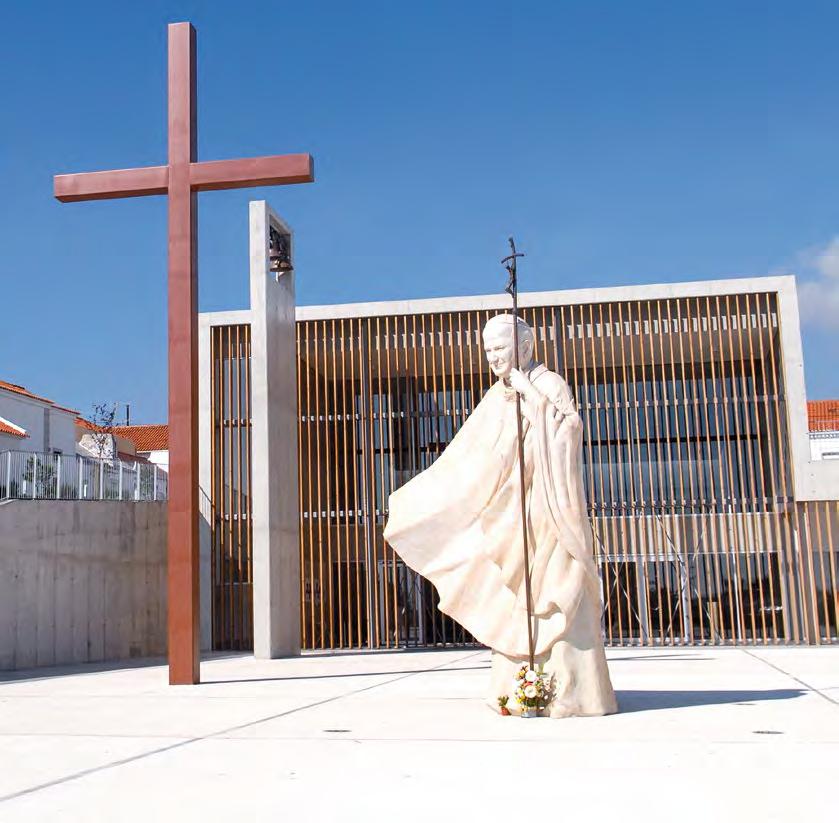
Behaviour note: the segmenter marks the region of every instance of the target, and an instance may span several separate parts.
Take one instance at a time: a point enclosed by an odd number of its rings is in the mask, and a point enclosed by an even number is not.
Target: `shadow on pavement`
[[[159,666],[164,666],[167,662],[165,658],[136,658],[126,660],[89,663],[65,664],[55,666],[13,670],[0,670],[0,684],[24,681],[34,681],[62,677],[102,673]]]
[[[623,713],[713,705],[730,704],[747,704],[771,700],[785,700],[802,696],[806,691],[799,689],[776,689],[760,691],[740,690],[691,691],[693,690],[675,691],[662,690],[654,691],[639,690],[635,691],[621,690],[616,692],[619,706],[619,712]]]
[[[643,656],[613,656],[609,653],[613,650],[607,647],[606,650],[607,659],[609,664],[627,661],[646,661],[653,662],[665,659],[676,659],[686,661],[704,661],[713,660],[716,658],[688,653],[668,653],[662,654],[656,653]]]
[[[279,677],[237,678],[224,680],[220,679],[210,679],[202,680],[202,685],[212,685],[237,683],[281,682],[370,677],[397,676],[420,674],[433,674],[449,672],[461,672],[491,669],[487,666],[471,666],[408,670],[378,671],[360,671],[310,675],[295,675]]]

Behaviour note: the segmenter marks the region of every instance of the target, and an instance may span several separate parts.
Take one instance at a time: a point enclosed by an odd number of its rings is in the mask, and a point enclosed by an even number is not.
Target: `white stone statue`
[[[482,333],[488,364],[498,378],[436,462],[389,496],[390,516],[383,535],[407,565],[436,585],[440,598],[439,609],[463,625],[478,641],[493,649],[489,704],[498,710],[497,697],[508,694],[510,711],[516,713],[513,685],[514,675],[529,655],[523,552],[515,395],[521,393],[524,431],[525,478],[532,591],[535,658],[555,679],[556,693],[547,710],[551,717],[609,714],[618,711],[602,644],[600,586],[592,551],[592,531],[587,517],[582,475],[582,423],[565,379],[533,361],[534,341],[530,327],[519,318],[519,370],[513,368],[513,315],[499,315],[489,320]]]

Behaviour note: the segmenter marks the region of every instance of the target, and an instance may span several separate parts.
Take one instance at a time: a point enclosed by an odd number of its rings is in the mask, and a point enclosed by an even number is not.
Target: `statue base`
[[[554,676],[555,696],[551,703],[538,714],[556,719],[577,716],[599,716],[618,712],[617,702],[610,679],[601,636],[599,604],[583,599],[571,625],[564,638],[556,642],[549,652],[536,657],[535,665],[543,664],[545,673]],[[493,649],[488,704],[498,713],[498,696],[509,695],[508,707],[513,715],[525,716],[524,712],[517,706],[513,695],[514,681],[517,672],[526,658],[508,656]]]

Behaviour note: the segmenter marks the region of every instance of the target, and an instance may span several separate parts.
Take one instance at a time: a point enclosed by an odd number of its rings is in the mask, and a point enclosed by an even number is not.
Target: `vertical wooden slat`
[[[594,489],[590,492],[589,510],[597,516],[600,528],[600,536],[595,553],[599,556],[606,592],[610,592],[609,553],[609,538],[607,533],[614,523],[614,517],[610,517],[605,509],[606,493],[603,468],[604,452],[604,434],[601,428],[601,406],[594,343],[595,331],[594,306],[589,304],[589,317],[592,330],[592,361],[593,367],[592,382],[597,393],[595,405],[597,448],[599,506],[594,505],[598,502],[594,500]],[[601,379],[604,395],[604,401],[602,405],[605,409],[606,403],[605,399],[608,380],[605,364],[604,347],[604,330],[602,320],[602,304],[598,304],[600,333],[596,335],[600,344],[600,365],[603,370]],[[609,468],[609,496],[611,499],[611,461],[607,452],[611,447],[607,444],[605,457]],[[614,643],[612,632],[612,620],[606,622],[606,633],[610,643]],[[606,442],[609,443],[608,417],[604,422]],[[586,438],[591,441],[593,435],[591,431],[585,433]],[[618,612],[619,628],[619,637],[621,633],[620,608]],[[547,331],[543,313],[542,323],[547,338]]]
[[[672,586],[668,591],[668,600],[670,607],[670,643],[685,642],[692,629],[692,623],[683,592],[683,581],[688,577],[682,556],[683,542],[679,528],[685,517],[677,518],[674,471],[675,466],[680,463],[678,453],[674,459],[672,447],[673,435],[672,428],[673,406],[666,376],[664,342],[666,327],[668,340],[672,342],[672,326],[669,322],[665,328],[661,300],[655,300],[656,315],[658,347],[656,368],[652,376],[656,389],[660,382],[660,392],[656,396],[656,409],[655,407],[658,471],[661,503],[658,519],[661,530],[661,544],[666,556],[674,558],[672,568],[677,584],[675,604],[671,604]],[[681,615],[681,625],[675,628],[676,615]],[[671,567],[668,562],[667,579],[669,585]],[[670,307],[670,301],[666,301],[668,312]]]
[[[767,504],[766,473],[763,452],[763,437],[761,432],[760,419],[761,399],[758,392],[766,389],[758,381],[755,359],[754,337],[761,334],[760,314],[756,308],[752,315],[751,295],[744,295],[747,333],[749,369],[752,379],[751,393],[747,394],[748,404],[749,430],[754,430],[753,436],[752,455],[754,467],[754,481],[752,506],[753,532],[756,540],[755,553],[756,570],[761,591],[761,619],[763,627],[763,643],[769,643],[766,621],[766,608],[762,586],[764,561],[768,570],[769,622],[772,643],[777,643],[776,602],[772,569],[772,557],[770,549],[771,533],[769,524],[770,516]]]
[[[361,458],[364,519],[366,633],[368,647],[375,648],[379,643],[379,617],[378,612],[375,547],[375,535],[376,521],[374,476],[375,460],[373,441],[374,422],[373,417],[373,402],[372,359],[370,337],[370,320],[359,318],[358,325],[360,344],[360,352],[359,367],[361,374],[360,396],[362,448]]]
[[[747,572],[747,584],[751,583],[751,570],[753,566],[757,586],[758,618],[754,612],[754,586],[748,584],[750,603],[752,607],[753,641],[767,643],[766,605],[763,587],[762,564],[762,551],[760,550],[757,523],[760,513],[758,501],[758,487],[752,428],[751,402],[753,402],[755,386],[749,387],[747,382],[746,349],[743,339],[744,326],[746,326],[749,339],[751,339],[750,313],[742,314],[739,295],[734,295],[734,302],[739,360],[739,374],[740,394],[739,405],[742,422],[740,435],[742,444],[740,451],[745,451],[745,459],[747,486],[747,492],[741,504],[742,514],[748,525],[748,534],[744,534],[744,538],[750,540],[746,548]],[[730,314],[728,298],[726,298],[727,314]],[[759,628],[760,636],[756,636]]]
[[[313,515],[317,518],[317,539],[318,555],[317,576],[313,571],[312,576],[313,586],[312,597],[320,603],[317,612],[319,619],[318,626],[319,648],[326,648],[325,629],[325,589],[323,583],[324,517],[324,509],[322,491],[322,477],[323,471],[321,433],[324,416],[320,396],[321,370],[319,336],[320,332],[319,323],[315,322],[313,326],[314,339],[313,344],[314,419],[315,445],[315,461],[314,468],[316,510]]]
[[[362,605],[367,599],[362,597],[361,580],[360,534],[361,522],[361,503],[359,487],[359,467],[363,462],[363,457],[359,460],[358,428],[361,422],[361,414],[356,412],[356,373],[355,358],[356,350],[360,351],[360,343],[361,337],[359,320],[359,332],[355,332],[355,324],[351,318],[348,324],[350,347],[350,394],[352,414],[351,427],[352,460],[351,467],[353,482],[352,492],[353,510],[353,540],[355,561],[356,601],[356,647],[361,648],[363,644],[362,629]],[[358,400],[360,409],[361,395],[358,391]]]
[[[828,632],[827,640],[832,641],[839,640],[839,578],[837,578],[836,557],[836,551],[834,547],[834,541],[833,524],[839,522],[839,501],[834,501],[835,516],[831,518],[830,511],[830,504],[825,502],[824,507],[826,522],[827,546],[831,575],[830,589],[833,612],[833,629],[831,634],[830,627],[830,612],[826,613],[826,621]]]
[[[447,361],[451,359],[452,349],[447,336],[450,332],[451,326],[451,316],[440,313],[438,317],[439,323],[440,379],[440,387],[442,403],[442,434],[441,453],[451,440],[452,435],[455,425],[455,398],[453,389],[450,382],[451,370]],[[457,626],[451,617],[447,615],[443,618],[453,642],[456,642]]]
[[[235,647],[240,650],[244,645],[243,629],[245,620],[243,589],[243,569],[242,500],[242,387],[243,383],[241,341],[241,326],[237,325],[235,329],[235,365],[235,426],[231,428],[231,438],[235,434],[235,451],[234,466],[231,466],[233,478],[236,482],[236,593],[236,613],[234,619],[236,626],[236,638]]]
[[[232,417],[233,411],[232,394],[233,384],[232,329],[228,326],[225,330],[226,357],[227,369],[225,411],[226,460],[225,464],[224,479],[227,491],[226,498],[226,527],[227,542],[225,562],[225,581],[227,592],[227,641],[233,649],[235,634],[235,612],[233,579],[234,569],[233,565],[234,541],[233,486],[231,468],[233,460]]]
[[[666,597],[666,615],[667,623],[662,635],[662,642],[674,643],[673,625],[674,621],[674,609],[672,601],[671,568],[667,543],[663,532],[661,515],[665,504],[665,490],[661,441],[662,437],[659,416],[658,372],[655,354],[655,320],[652,307],[660,301],[649,301],[643,314],[639,303],[637,307],[639,318],[641,338],[639,342],[639,350],[644,350],[644,312],[646,316],[646,344],[649,348],[649,370],[650,396],[648,400],[646,389],[647,375],[642,365],[642,378],[644,387],[645,409],[649,409],[649,415],[645,412],[645,424],[647,440],[647,451],[651,489],[651,505],[650,528],[657,565],[660,570],[658,582],[659,594],[663,586]],[[655,476],[652,470],[653,460],[656,466]],[[652,418],[652,427],[648,422]],[[660,622],[664,623],[664,614]],[[652,435],[653,444],[649,441]],[[659,324],[659,336],[661,332]]]
[[[251,374],[251,328],[249,324],[244,326],[245,404],[245,451],[244,458],[246,462],[245,480],[246,486],[245,509],[246,557],[245,566],[247,603],[245,619],[246,633],[246,648],[253,648],[253,595],[252,560],[253,556],[252,533],[252,471],[251,466],[252,444]]]
[[[601,358],[609,364],[608,373],[604,368],[604,418],[607,444],[606,449],[606,458],[608,462],[608,498],[611,544],[603,563],[607,593],[615,592],[618,627],[618,637],[616,642],[611,636],[612,619],[610,614],[609,627],[610,642],[619,645],[628,645],[633,643],[632,620],[632,602],[627,602],[626,622],[620,600],[620,558],[629,555],[625,534],[625,499],[623,491],[623,453],[621,428],[619,419],[620,401],[618,395],[617,357],[615,349],[615,326],[613,318],[613,303],[608,303],[605,317],[602,302],[599,306],[599,316],[601,327]],[[615,467],[621,467],[621,477],[615,477]],[[608,354],[605,342],[607,336],[609,341]],[[558,330],[554,331],[556,342],[559,337]],[[608,571],[614,561],[611,578]],[[608,334],[603,334],[608,327]]]
[[[632,396],[632,405],[635,411],[635,418],[632,426],[635,443],[635,454],[633,462],[637,471],[637,479],[635,493],[630,502],[634,510],[633,519],[637,525],[636,536],[636,552],[640,551],[640,559],[647,596],[646,628],[651,643],[655,643],[652,605],[658,599],[659,633],[658,642],[662,641],[663,629],[662,619],[663,609],[655,553],[650,551],[649,527],[646,515],[648,504],[647,498],[651,491],[649,477],[649,461],[647,461],[647,478],[645,478],[642,442],[645,438],[646,428],[641,421],[646,419],[646,407],[645,398],[641,391],[641,383],[643,379],[643,370],[638,376],[639,356],[636,352],[636,341],[640,345],[640,320],[632,303],[627,302],[626,307],[627,318],[628,358]],[[649,581],[649,571],[651,567],[656,569],[656,583],[654,592]]]
[[[350,462],[349,447],[349,428],[351,424],[347,399],[353,388],[352,384],[347,379],[345,321],[342,317],[337,324],[333,323],[333,341],[336,330],[340,340],[339,350],[341,362],[340,381],[334,376],[336,388],[340,385],[340,409],[336,404],[336,415],[340,414],[341,421],[340,432],[341,451],[340,456],[340,470],[342,481],[339,505],[339,516],[344,518],[343,541],[344,560],[340,559],[346,579],[344,594],[346,607],[339,609],[340,630],[339,630],[341,645],[350,648],[354,647],[353,624],[351,610],[353,605],[351,575],[353,565],[351,548],[352,542],[350,529],[351,511],[353,504],[349,481],[349,466]],[[344,628],[346,628],[346,638],[344,638]]]
[[[367,356],[369,393],[368,392],[369,449],[370,471],[370,514],[372,522],[369,532],[371,543],[370,573],[373,581],[372,598],[376,647],[381,643],[381,629],[378,560],[379,556],[377,535],[379,510],[378,503],[378,490],[379,482],[376,477],[376,440],[375,436],[376,420],[376,407],[381,414],[381,405],[378,400],[374,402],[374,396],[380,397],[380,389],[381,375],[380,371],[373,373],[373,340],[378,357],[380,342],[377,334],[373,332],[372,320],[368,319],[365,325],[368,342],[368,352]]]
[[[317,475],[319,471],[319,456],[317,452],[318,410],[317,405],[312,405],[313,391],[312,382],[317,386],[316,373],[314,382],[312,376],[315,366],[313,355],[317,348],[316,321],[306,323],[306,369],[307,423],[308,507],[309,522],[308,537],[309,556],[308,560],[309,624],[309,632],[311,648],[321,648],[316,633],[316,602],[317,583],[315,573],[315,552],[317,529],[315,518],[319,518],[317,498],[319,483]],[[313,445],[316,449],[313,455]]]
[[[738,488],[743,475],[740,451],[735,449],[732,457],[732,434],[731,413],[735,398],[729,401],[723,354],[726,348],[733,353],[730,328],[724,340],[722,332],[723,320],[720,297],[718,294],[715,298],[715,316],[717,328],[717,340],[720,362],[712,361],[712,366],[717,365],[719,372],[719,383],[722,395],[721,406],[727,468],[728,494],[728,519],[725,530],[727,565],[730,579],[733,574],[739,583],[741,575],[738,546],[731,544],[730,536],[740,513],[740,499]],[[733,640],[741,642],[745,639],[746,629],[743,601],[739,588],[729,585],[729,591],[734,590],[734,600],[739,631],[733,633]],[[734,363],[730,361],[731,386],[734,392]],[[733,457],[737,458],[738,478],[735,482],[734,471],[735,461]]]
[[[330,435],[331,421],[334,410],[330,409],[329,374],[329,362],[327,346],[327,321],[323,319],[320,332],[322,336],[320,350],[322,361],[319,372],[322,376],[322,385],[323,395],[320,410],[320,417],[323,423],[322,429],[323,439],[322,445],[324,462],[320,468],[319,474],[324,480],[324,495],[319,514],[325,536],[326,563],[325,580],[323,567],[321,565],[321,594],[322,610],[322,620],[326,618],[328,629],[329,649],[335,648],[334,625],[333,547],[332,534],[332,511],[333,507],[331,454],[333,441]]]
[[[335,561],[330,566],[330,583],[337,574],[337,617],[335,614],[333,602],[331,624],[338,623],[337,646],[342,649],[345,645],[343,612],[344,598],[343,583],[345,563],[342,554],[342,536],[341,523],[343,506],[340,489],[341,477],[340,470],[342,461],[339,457],[338,448],[339,440],[343,440],[339,434],[339,422],[343,422],[344,416],[339,408],[338,399],[337,356],[338,356],[336,319],[332,318],[330,322],[331,385],[332,389],[331,416],[332,420],[330,453],[332,465],[332,498],[329,505],[330,511],[329,528],[330,534],[334,534],[334,545]],[[342,392],[345,385],[343,380],[341,384]],[[334,521],[332,512],[334,509]]]
[[[722,380],[723,394],[725,402],[726,442],[730,462],[729,467],[733,476],[734,461],[730,457],[732,450],[736,458],[737,472],[737,481],[732,483],[732,524],[734,528],[734,541],[729,547],[734,563],[735,572],[738,583],[736,594],[741,623],[742,639],[746,637],[751,627],[751,640],[756,636],[755,612],[751,586],[746,586],[749,610],[749,623],[745,618],[745,604],[740,585],[744,577],[740,556],[748,550],[745,545],[747,528],[745,510],[745,501],[747,494],[747,475],[743,458],[743,438],[741,433],[739,396],[736,375],[739,368],[735,360],[735,337],[733,329],[736,319],[731,316],[729,295],[724,298],[725,311],[723,316],[719,295],[716,299],[716,305],[718,320],[723,320],[726,327],[725,344],[720,342],[721,363],[720,367],[722,372],[724,344],[729,352],[728,363],[731,394],[730,402],[726,394],[726,380]],[[718,338],[721,342],[723,322],[718,323]],[[748,570],[745,577],[748,584]]]
[[[303,470],[307,462],[304,444],[304,433],[306,429],[306,410],[303,399],[303,365],[305,361],[302,345],[302,331],[306,327],[306,323],[297,323],[295,329],[297,356],[297,410],[298,432],[298,489],[299,511],[298,521],[299,535],[300,605],[301,649],[309,649],[306,616],[305,584],[306,578],[305,545],[306,521],[304,515],[309,505],[304,482],[304,478],[308,472]]]
[[[218,334],[217,327],[210,326],[211,365],[210,386],[211,408],[211,433],[210,454],[211,476],[210,480],[211,530],[211,616],[212,646],[217,649],[219,640],[217,584],[219,574],[217,545],[219,532],[218,517],[218,499],[217,485],[219,474],[218,462],[219,452],[217,445],[219,409],[217,399],[218,375]]]
[[[688,516],[698,518],[700,531],[704,535],[705,511],[699,501],[701,496],[694,484],[694,469],[691,458],[693,452],[695,465],[698,470],[702,455],[698,451],[698,438],[691,435],[696,428],[691,426],[691,402],[688,395],[687,365],[685,355],[685,336],[692,334],[687,301],[685,322],[683,323],[681,298],[675,302],[681,382],[681,407],[684,413],[679,415],[679,400],[676,390],[676,362],[672,332],[669,340],[676,413],[675,429],[679,459],[679,495],[681,507],[681,531],[687,578],[690,593],[691,570],[695,568],[697,606],[700,640],[706,640],[705,621],[705,606],[702,592],[697,555],[701,554],[705,573],[702,579],[707,580],[707,549],[703,542],[693,547],[694,561],[690,556],[688,546],[693,534],[688,531]],[[683,461],[681,441],[681,420],[684,424],[685,448]],[[691,384],[695,386],[695,380],[691,345]],[[687,501],[684,473],[683,463],[687,463]],[[668,300],[668,323],[671,319],[671,308]],[[691,439],[697,451],[691,451]],[[691,632],[694,624],[691,613]],[[691,633],[691,640],[695,639]]]
[[[821,628],[821,622],[817,616],[816,623],[817,633],[822,640],[827,640],[829,636],[829,628],[830,610],[828,602],[828,589],[827,566],[824,555],[824,548],[822,540],[822,527],[821,518],[822,504],[818,502],[813,502],[808,505],[808,521],[814,512],[819,574],[822,606],[825,619],[825,629],[823,634]],[[816,572],[814,567],[812,573],[816,579]]]
[[[401,443],[397,443],[394,430],[394,419],[395,411],[393,401],[397,394],[393,381],[391,362],[393,355],[391,332],[391,319],[396,325],[396,318],[386,317],[384,330],[385,350],[386,390],[381,394],[386,403],[387,425],[387,451],[382,453],[387,455],[388,493],[395,491],[395,454]],[[392,629],[388,637],[388,646],[392,636],[394,645],[398,645],[399,639],[397,595],[396,562],[394,551],[382,540],[384,571],[384,583],[390,578],[390,588],[384,596],[386,613],[391,612]],[[382,503],[383,523],[386,522],[388,507],[388,495],[383,495]]]
[[[433,316],[423,315],[421,319],[422,363],[422,395],[423,399],[422,412],[422,421],[424,433],[424,456],[421,466],[423,470],[431,463],[431,440],[433,427],[431,414],[436,402],[436,397],[433,402],[429,391],[428,368],[428,325],[433,322]],[[432,606],[430,614],[431,622],[431,645],[437,645],[437,609]],[[427,580],[423,585],[425,592],[432,589],[431,585]],[[431,590],[431,598],[433,599],[437,592]]]

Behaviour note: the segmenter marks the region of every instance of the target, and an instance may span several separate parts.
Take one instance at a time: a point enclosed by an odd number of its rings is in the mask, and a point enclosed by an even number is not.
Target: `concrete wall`
[[[166,646],[166,504],[107,501],[13,501],[0,505],[0,670],[162,655]]]

